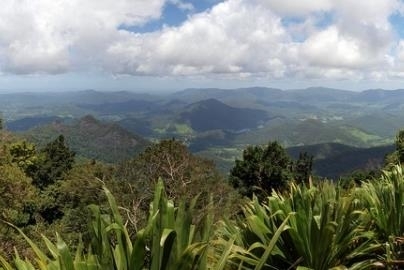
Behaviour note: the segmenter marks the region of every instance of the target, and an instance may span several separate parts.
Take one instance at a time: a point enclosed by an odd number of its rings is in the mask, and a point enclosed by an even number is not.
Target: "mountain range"
[[[79,136],[67,127],[74,129],[85,115],[92,115],[99,125],[111,125],[135,136],[140,143],[174,137],[183,141],[196,153],[215,159],[217,163],[227,163],[240,155],[242,149],[251,144],[264,144],[271,140],[276,140],[286,147],[306,147],[312,145],[335,144],[339,150],[344,144],[354,152],[361,148],[377,147],[381,146],[390,149],[397,131],[404,126],[404,90],[393,90],[373,89],[357,92],[319,87],[289,90],[259,87],[233,89],[188,89],[173,93],[158,95],[135,93],[127,91],[103,92],[88,90],[73,92],[0,94],[0,107],[8,129],[28,134],[33,138],[40,138],[41,131],[54,134],[61,131],[76,138],[89,135],[81,131]],[[110,162],[124,159],[118,155],[111,154]],[[124,142],[128,141],[124,135],[120,140]],[[81,139],[74,139],[74,143],[79,144]],[[130,146],[121,149],[135,149]],[[101,133],[108,129],[104,126]],[[128,150],[124,153],[136,153]],[[385,152],[379,148],[378,153]],[[80,149],[86,148],[81,144]],[[375,160],[381,161],[379,156]]]

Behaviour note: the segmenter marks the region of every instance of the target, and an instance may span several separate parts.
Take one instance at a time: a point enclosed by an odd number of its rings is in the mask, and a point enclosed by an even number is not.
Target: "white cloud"
[[[235,0],[218,4],[211,11],[195,15],[180,27],[164,29],[156,33],[143,35],[123,33],[127,38],[113,44],[108,51],[110,57],[108,62],[120,61],[113,66],[119,68],[116,72],[136,74],[153,74],[192,75],[204,73],[244,73],[269,72],[276,66],[276,74],[284,67],[278,58],[283,43],[289,39],[281,24],[280,18],[272,14],[270,10],[254,5],[247,4],[240,0]],[[122,64],[122,58],[126,58]]]
[[[0,12],[0,64],[3,70],[16,73],[34,73],[38,72],[53,73],[63,72],[71,68],[71,62],[86,62],[86,59],[77,60],[73,58],[76,54],[87,59],[94,59],[99,52],[105,49],[106,44],[116,38],[118,25],[138,25],[146,22],[161,15],[161,10],[164,4],[164,0],[88,0],[84,1],[76,0],[2,0]]]
[[[209,10],[189,16],[187,21],[177,27],[166,27],[153,33],[134,33],[121,29],[120,26],[139,26],[160,17],[165,4],[170,3],[184,10],[192,11],[194,7],[188,1],[176,0],[3,0],[0,12],[0,71],[15,73],[59,73],[70,71],[95,69],[116,74],[163,76],[232,76],[237,79],[252,76],[270,78],[351,78],[378,79],[394,74],[401,74],[402,69],[400,63],[404,61],[404,42],[399,42],[389,21],[389,16],[402,8],[397,0],[372,0],[371,4],[366,0],[229,0],[216,4]],[[284,25],[283,19],[300,18],[292,25]],[[326,25],[320,25],[323,19],[328,19]]]
[[[168,2],[176,6],[180,9],[186,11],[194,11],[195,8],[192,3],[187,2],[180,0],[168,0]]]
[[[266,6],[281,16],[304,16],[310,13],[315,12],[320,12],[329,11],[333,6],[333,0],[251,0]]]

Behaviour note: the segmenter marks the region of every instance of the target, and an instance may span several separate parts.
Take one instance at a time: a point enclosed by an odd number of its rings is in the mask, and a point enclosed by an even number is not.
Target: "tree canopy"
[[[252,198],[253,193],[262,196],[270,194],[273,188],[274,189],[278,190],[283,188],[288,181],[292,179],[292,161],[282,146],[276,142],[269,142],[267,146],[248,146],[243,152],[241,160],[237,160],[235,165],[230,172],[230,181],[233,186],[239,190],[241,194]]]

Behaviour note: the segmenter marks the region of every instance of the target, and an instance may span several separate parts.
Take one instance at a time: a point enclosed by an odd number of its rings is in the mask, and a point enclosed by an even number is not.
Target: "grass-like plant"
[[[17,270],[34,269],[48,270],[99,269],[135,270],[148,269],[158,270],[197,269],[207,269],[208,256],[207,251],[213,223],[211,213],[206,215],[202,225],[195,224],[193,219],[196,215],[194,207],[197,199],[196,197],[188,206],[184,202],[175,207],[173,201],[166,198],[162,181],[158,182],[156,189],[154,199],[151,204],[149,218],[146,226],[137,232],[133,241],[131,238],[120,214],[114,198],[108,189],[104,188],[105,193],[109,202],[110,214],[103,214],[98,206],[91,206],[93,216],[90,225],[91,243],[85,252],[84,246],[81,242],[74,254],[70,251],[64,241],[58,236],[55,244],[43,235],[47,250],[43,251],[20,230],[16,228],[29,244],[34,251],[35,257],[31,259],[20,257],[19,252],[15,251],[13,262],[8,262],[4,257],[0,257],[0,265],[4,270],[19,269]]]
[[[12,262],[0,256],[0,270],[30,270],[34,269],[49,270],[92,270],[105,269],[128,270],[179,270],[276,269],[320,270],[331,269],[374,269],[380,267],[387,269],[400,269],[404,262],[404,176],[401,166],[397,166],[384,173],[381,179],[363,182],[362,186],[349,190],[344,190],[330,182],[324,182],[314,186],[296,185],[291,183],[289,192],[280,193],[275,191],[264,203],[255,198],[243,204],[242,209],[236,220],[223,219],[214,225],[212,211],[208,211],[204,217],[198,219],[200,212],[195,208],[197,197],[188,202],[181,202],[177,205],[166,197],[163,182],[158,182],[145,227],[137,231],[135,235],[130,235],[113,196],[108,189],[104,189],[110,208],[108,213],[102,212],[99,206],[91,206],[92,217],[89,226],[91,242],[86,244],[80,243],[73,252],[57,234],[55,244],[43,235],[43,240],[47,250],[42,250],[19,229],[10,224],[23,236],[31,247],[34,255],[32,258],[22,258],[16,249]]]
[[[375,231],[377,240],[381,245],[385,247],[385,250],[381,251],[380,256],[381,262],[387,267],[393,267],[390,269],[396,269],[392,266],[400,267],[404,266],[404,177],[402,165],[397,165],[384,172],[381,178],[373,181],[364,182],[358,190],[359,197],[362,200],[370,218],[369,230]]]

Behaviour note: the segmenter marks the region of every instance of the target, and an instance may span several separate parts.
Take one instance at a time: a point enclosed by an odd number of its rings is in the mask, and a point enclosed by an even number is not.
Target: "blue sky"
[[[29,1],[3,0],[0,12],[0,91],[55,91],[83,89],[153,91],[173,91],[191,87],[214,87],[229,88],[255,86],[279,87],[284,89],[323,86],[356,90],[375,88],[395,89],[404,87],[404,6],[402,0],[360,0],[191,0],[88,0],[84,1],[74,0],[33,0]]]

